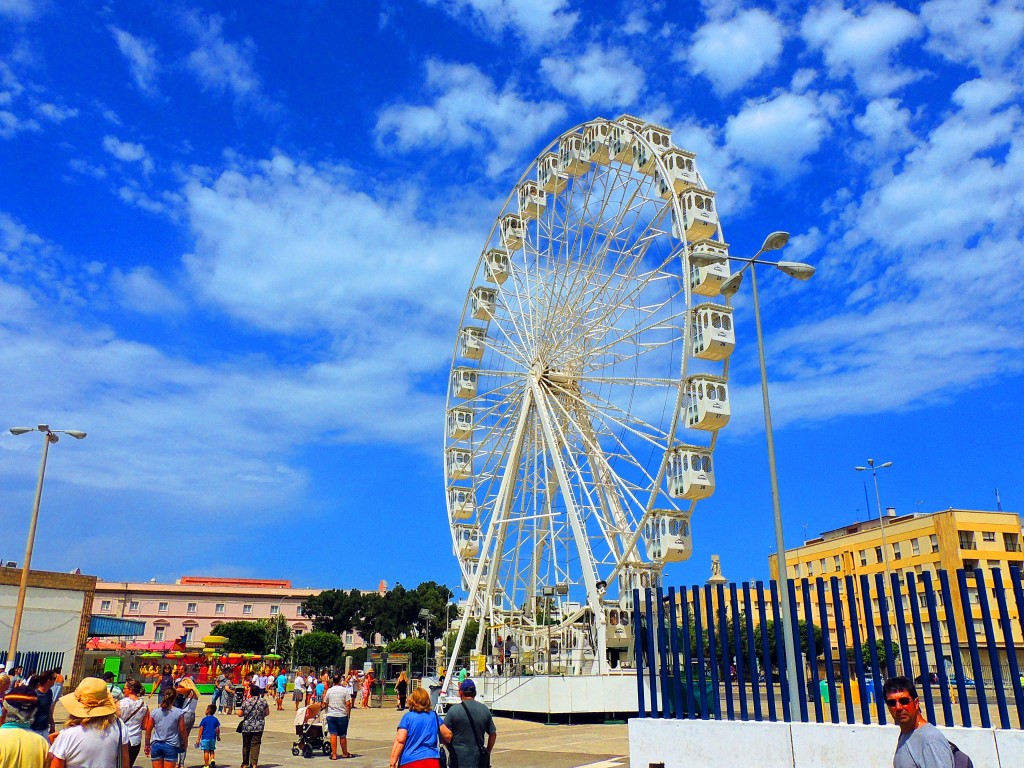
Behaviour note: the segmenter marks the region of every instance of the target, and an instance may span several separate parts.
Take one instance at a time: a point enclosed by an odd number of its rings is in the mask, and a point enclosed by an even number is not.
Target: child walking
[[[204,765],[210,768],[216,768],[215,753],[217,741],[221,740],[220,729],[220,723],[215,714],[217,708],[213,705],[209,705],[206,710],[206,716],[199,722],[199,739],[195,746],[203,750]]]

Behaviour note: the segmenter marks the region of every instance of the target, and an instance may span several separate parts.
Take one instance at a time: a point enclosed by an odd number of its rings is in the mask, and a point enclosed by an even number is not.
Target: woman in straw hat
[[[61,697],[60,701],[68,712],[69,717],[64,729],[60,732],[50,749],[51,759],[50,768],[111,768],[116,765],[129,765],[128,730],[119,722],[117,706],[102,679],[89,677],[81,681],[74,692]]]

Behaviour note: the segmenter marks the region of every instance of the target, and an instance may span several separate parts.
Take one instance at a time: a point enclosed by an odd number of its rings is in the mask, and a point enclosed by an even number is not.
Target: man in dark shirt
[[[474,681],[466,678],[459,686],[460,704],[450,708],[440,729],[442,739],[454,749],[457,768],[479,768],[483,749],[489,755],[496,741],[496,730],[490,710],[482,703],[475,700],[477,692]],[[482,739],[486,739],[486,746],[482,746]]]
[[[53,702],[52,688],[56,675],[52,672],[45,672],[33,676],[30,680],[33,689],[38,699],[38,703],[34,718],[31,725],[31,730],[46,738],[56,730],[52,716]]]

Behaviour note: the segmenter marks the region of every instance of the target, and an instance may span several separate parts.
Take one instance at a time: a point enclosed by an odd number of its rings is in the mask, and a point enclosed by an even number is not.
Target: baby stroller
[[[315,750],[319,750],[326,756],[331,754],[331,746],[324,736],[324,726],[325,722],[322,710],[315,718],[302,725],[296,725],[295,730],[299,740],[293,743],[291,752],[293,756],[301,755],[305,758],[312,758]]]

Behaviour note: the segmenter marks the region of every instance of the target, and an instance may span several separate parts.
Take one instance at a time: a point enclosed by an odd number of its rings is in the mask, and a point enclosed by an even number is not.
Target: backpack
[[[966,753],[961,751],[955,743],[949,742],[952,750],[954,762],[954,768],[975,768],[971,759]]]

